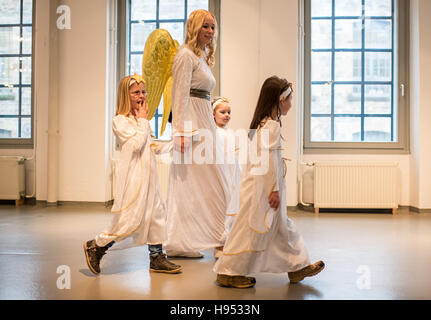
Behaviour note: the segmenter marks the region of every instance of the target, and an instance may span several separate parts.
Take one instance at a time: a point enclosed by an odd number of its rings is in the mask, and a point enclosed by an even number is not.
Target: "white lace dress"
[[[185,136],[191,140],[191,144],[185,152],[186,156],[180,162],[177,157],[182,154],[174,150],[173,155],[173,161],[170,168],[167,202],[167,225],[168,239],[164,246],[166,250],[185,253],[222,246],[225,241],[225,216],[228,203],[230,199],[227,177],[228,169],[226,165],[215,164],[215,159],[210,160],[211,155],[215,158],[216,142],[216,126],[213,118],[210,100],[190,96],[190,89],[199,89],[211,92],[215,86],[215,80],[211,71],[204,58],[198,58],[188,47],[182,46],[175,57],[173,68],[172,110],[172,120],[173,136]],[[211,144],[204,143],[212,140]],[[202,155],[210,157],[205,159]]]

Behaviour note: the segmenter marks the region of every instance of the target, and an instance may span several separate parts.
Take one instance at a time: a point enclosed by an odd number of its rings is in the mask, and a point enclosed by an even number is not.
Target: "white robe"
[[[227,234],[229,232],[233,223],[234,219],[237,214],[239,210],[239,193],[241,174],[241,168],[238,160],[237,153],[236,143],[235,138],[235,133],[230,129],[226,127],[225,128],[217,127],[217,132],[220,138],[223,142],[224,148],[224,163],[227,164],[229,170],[228,175],[228,182],[229,186],[230,200],[227,207],[225,224],[226,232]]]
[[[180,252],[192,252],[222,246],[225,241],[225,214],[230,197],[227,176],[228,169],[226,165],[220,164],[197,163],[195,156],[189,164],[185,162],[177,163],[175,153],[180,154],[174,150],[173,162],[170,168],[167,202],[167,218],[168,240],[164,245],[165,249]],[[213,117],[210,101],[200,98],[190,96],[190,88],[211,91],[216,83],[211,71],[204,58],[198,58],[188,47],[182,46],[175,57],[173,67],[172,112],[172,120],[173,136],[186,136],[193,140],[187,152],[193,155],[197,151],[201,150],[203,133],[207,129],[213,140],[213,146],[208,154],[212,153],[215,159],[216,142],[216,127]],[[186,121],[190,123],[191,127],[184,126]]]
[[[261,272],[279,273],[296,271],[310,264],[308,254],[303,239],[297,231],[294,222],[287,217],[284,171],[284,167],[281,150],[280,127],[279,123],[273,120],[267,119],[265,124],[257,132],[252,139],[257,139],[257,148],[267,148],[269,153],[269,170],[263,175],[252,175],[252,170],[258,164],[253,164],[249,159],[241,182],[240,193],[240,210],[236,217],[223,250],[223,254],[216,263],[213,269],[217,274],[238,275],[244,275]],[[268,203],[268,196],[273,191],[279,191],[280,203],[278,210],[271,209]],[[269,129],[269,145],[260,144],[261,129]]]
[[[155,159],[152,149],[155,145],[151,136],[151,130],[148,120],[144,119],[136,120],[132,117],[118,115],[113,118],[113,130],[121,149],[120,158],[115,168],[114,202],[111,212],[115,214],[110,227],[96,237],[96,245],[103,246],[113,241],[118,242],[132,236],[134,245],[161,244],[166,238],[166,214],[165,205],[161,197]],[[122,246],[126,245],[123,241]]]

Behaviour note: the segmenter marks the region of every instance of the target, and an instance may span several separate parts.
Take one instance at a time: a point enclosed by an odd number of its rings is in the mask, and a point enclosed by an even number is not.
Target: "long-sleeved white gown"
[[[96,237],[97,246],[104,246],[112,241],[116,243],[113,249],[132,245],[161,244],[166,238],[166,214],[165,205],[161,197],[154,154],[152,150],[153,142],[151,135],[151,129],[147,119],[134,119],[134,117],[127,117],[123,115],[116,115],[113,120],[113,130],[121,149],[119,161],[115,167],[114,202],[111,212],[115,214],[110,227]],[[117,243],[127,238],[134,241],[124,242],[118,247]]]
[[[191,160],[176,161],[175,150],[169,176],[167,203],[167,225],[168,239],[164,246],[167,251],[184,253],[197,251],[222,246],[225,241],[225,216],[228,203],[230,199],[227,177],[228,169],[225,164],[215,164],[215,156],[217,147],[216,138],[216,127],[213,117],[210,101],[190,95],[190,89],[198,89],[211,92],[215,86],[215,79],[204,57],[200,58],[183,44],[175,57],[173,66],[172,119],[173,137],[180,136],[185,136],[192,140],[191,145],[184,153],[191,155]],[[199,157],[212,154],[213,159],[207,163]],[[212,143],[206,144],[209,148],[205,149],[203,143],[211,139]]]
[[[297,232],[294,222],[287,217],[286,198],[286,191],[284,175],[284,167],[281,150],[280,123],[267,118],[265,124],[254,134],[252,142],[257,138],[257,148],[266,148],[269,154],[268,169],[265,174],[255,175],[252,171],[259,165],[248,160],[242,178],[240,190],[240,209],[236,217],[224,247],[223,254],[216,263],[213,269],[217,274],[236,275],[246,275],[259,272],[279,273],[296,271],[310,264],[307,250],[301,235]],[[268,203],[268,196],[273,191],[279,191],[280,204],[277,210],[271,209]],[[265,129],[269,134],[269,144],[260,142],[261,131]]]

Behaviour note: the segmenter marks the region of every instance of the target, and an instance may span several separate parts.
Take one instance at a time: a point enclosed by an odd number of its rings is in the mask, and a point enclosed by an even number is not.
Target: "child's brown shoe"
[[[237,276],[231,276],[222,274],[218,274],[217,276],[217,280],[216,280],[218,284],[224,287],[241,288],[249,288],[254,286],[256,282],[255,278],[253,277]]]
[[[323,261],[319,261],[317,262],[297,271],[292,272],[288,272],[290,283],[297,283],[301,281],[306,277],[314,276],[315,275],[322,271],[325,265]]]

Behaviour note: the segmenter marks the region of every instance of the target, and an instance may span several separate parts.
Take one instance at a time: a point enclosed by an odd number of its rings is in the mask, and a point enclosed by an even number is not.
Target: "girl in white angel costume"
[[[216,21],[213,15],[205,10],[196,10],[191,13],[186,25],[185,44],[179,48],[174,60],[172,71],[173,76],[172,99],[172,130],[174,145],[174,154],[170,172],[168,187],[167,212],[168,239],[165,248],[169,257],[186,257],[199,258],[204,256],[198,251],[213,248],[222,249],[226,238],[225,229],[225,215],[230,196],[227,178],[228,170],[227,166],[223,164],[216,164],[215,157],[217,147],[216,138],[216,127],[212,114],[212,109],[210,101],[210,93],[215,86],[216,82],[210,68],[213,64],[216,41]],[[198,159],[202,154],[204,159]],[[209,150],[203,146],[210,146]]]
[[[241,174],[241,168],[238,161],[237,152],[239,148],[236,147],[236,139],[234,131],[228,128],[228,124],[231,119],[231,105],[229,100],[224,97],[217,97],[212,100],[212,104],[214,120],[217,126],[217,132],[220,138],[223,142],[223,162],[228,165],[229,171],[228,178],[230,190],[229,190],[231,197],[227,207],[225,225],[226,234],[228,234],[235,217],[239,210],[239,190]],[[214,255],[217,258],[221,257],[222,251],[216,248]]]
[[[241,180],[240,193],[240,209],[236,217],[223,250],[223,254],[215,264],[214,270],[217,274],[217,283],[222,286],[240,288],[246,288],[254,286],[256,282],[255,278],[246,276],[252,273],[264,272],[275,273],[287,273],[291,283],[295,283],[320,272],[324,267],[322,260],[310,265],[306,247],[292,220],[287,217],[286,201],[285,170],[281,151],[280,116],[288,113],[292,103],[292,85],[285,80],[274,76],[266,80],[262,87],[255,112],[250,127],[250,145],[256,142],[257,150],[266,150],[269,156],[267,169],[264,174],[255,170],[256,165],[249,158]],[[264,136],[269,137],[265,142]]]
[[[110,228],[98,235],[92,240],[84,241],[84,250],[88,267],[95,274],[100,273],[100,262],[102,257],[111,246],[127,238],[134,240],[134,245],[143,245],[148,244],[150,255],[150,270],[155,272],[178,273],[182,270],[181,266],[174,264],[167,260],[162,248],[162,244],[166,239],[166,215],[165,206],[160,194],[155,159],[153,151],[161,148],[152,141],[151,128],[147,119],[148,111],[144,79],[138,75],[123,77],[119,85],[116,115],[113,119],[113,130],[121,149],[120,158],[115,170],[114,203],[111,211],[115,214]]]

